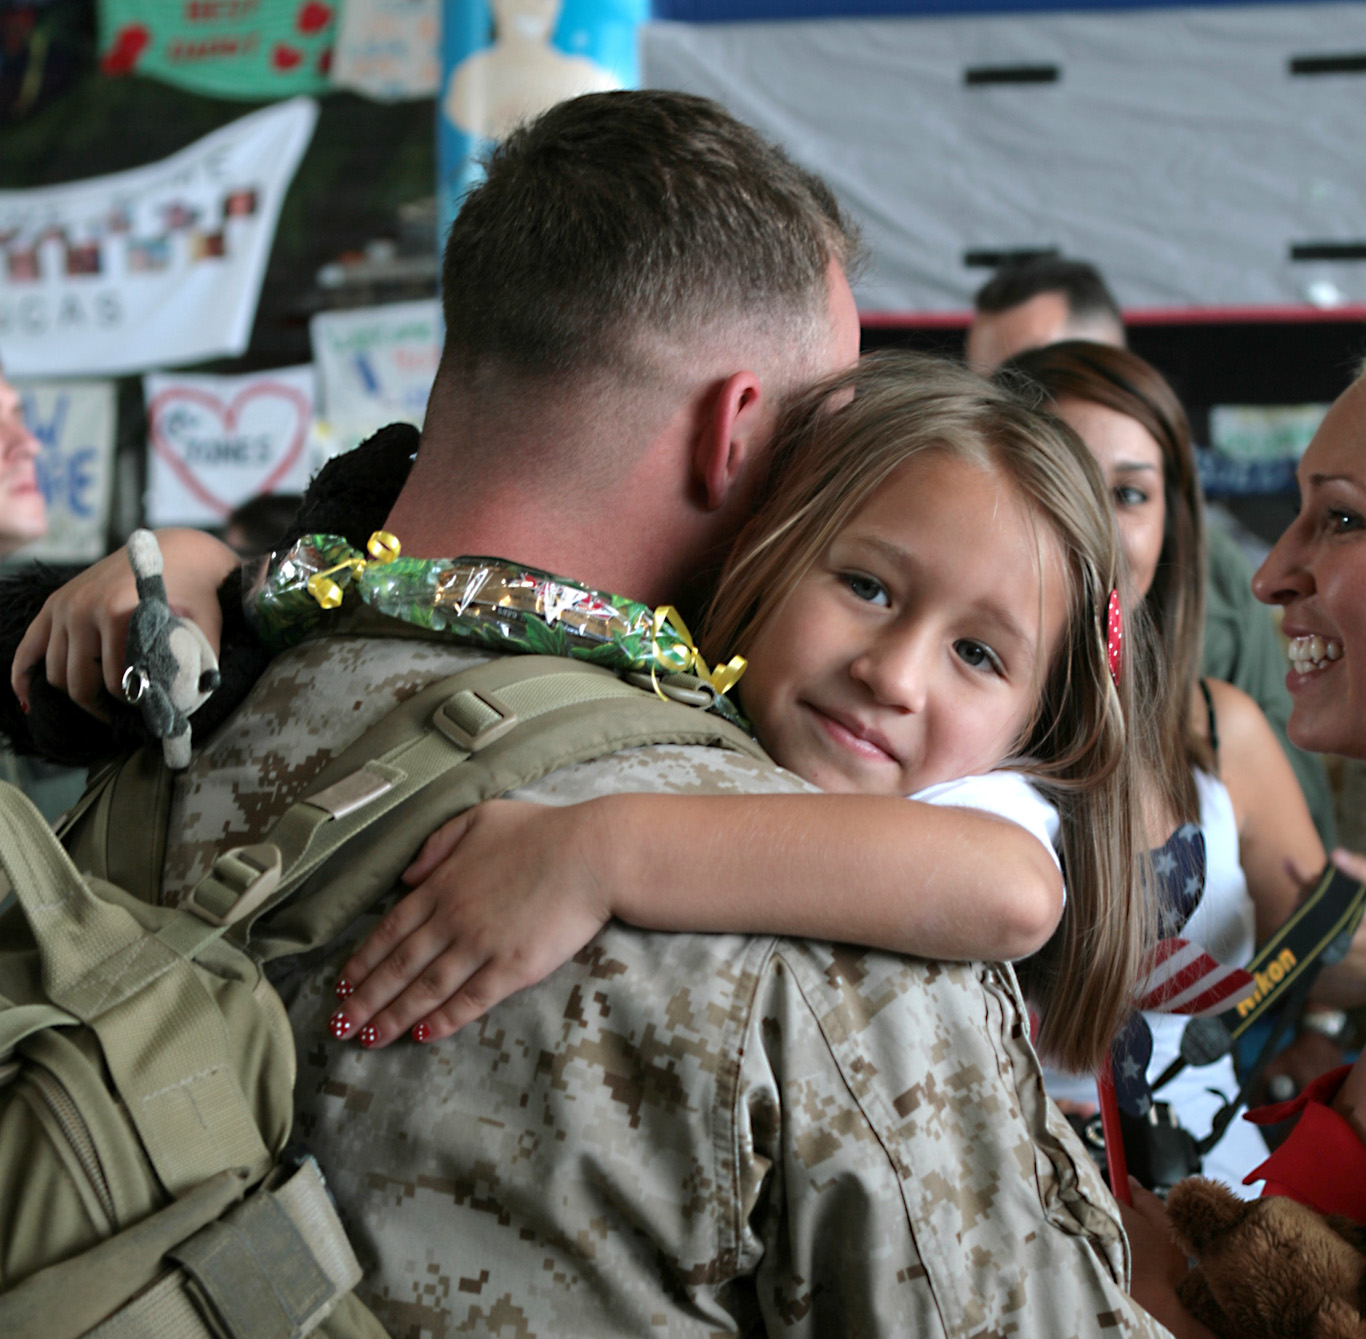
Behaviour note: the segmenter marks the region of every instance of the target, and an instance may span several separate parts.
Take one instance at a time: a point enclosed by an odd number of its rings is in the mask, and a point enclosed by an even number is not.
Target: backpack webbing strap
[[[32,803],[13,786],[0,787],[0,864],[33,930],[42,963],[44,984],[52,1004],[88,1025],[98,1037],[112,1077],[159,1177],[172,1194],[179,1194],[227,1166],[248,1166],[263,1174],[272,1160],[238,1082],[220,1009],[186,957],[149,935],[125,907],[94,895]]]
[[[242,1201],[248,1178],[238,1169],[223,1171],[157,1213],[73,1259],[39,1271],[0,1298],[0,1333],[44,1335],[44,1339],[158,1339],[290,1339],[313,1332],[362,1276],[316,1164],[310,1157],[276,1190],[259,1189]]]
[[[758,746],[732,726],[695,708],[662,701],[605,670],[555,657],[507,657],[439,681],[397,708],[345,752],[318,778],[325,784],[286,811],[257,846],[226,852],[183,905],[211,924],[251,922],[283,902],[347,842],[394,811],[410,836],[369,889],[372,895],[386,891],[423,839],[444,819],[491,795],[500,794],[566,765],[651,741],[723,743],[758,756]],[[334,928],[339,929],[361,908],[348,905],[333,885]],[[421,808],[404,804],[420,792],[433,798]],[[279,850],[279,868],[272,868],[271,848]]]

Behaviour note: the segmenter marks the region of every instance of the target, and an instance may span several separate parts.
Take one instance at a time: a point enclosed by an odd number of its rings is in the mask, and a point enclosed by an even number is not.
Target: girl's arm
[[[337,994],[347,1002],[332,1021],[332,1034],[382,1046],[412,1028],[419,1040],[435,1040],[470,1022],[507,995],[544,977],[582,948],[612,915],[650,930],[779,934],[856,943],[938,959],[1008,959],[1032,953],[1046,942],[1062,916],[1063,886],[1057,863],[1038,837],[1014,822],[982,812],[887,797],[832,795],[691,796],[638,794],[609,796],[564,808],[496,800],[460,815],[434,834],[403,878],[416,889],[399,902],[342,971]]]

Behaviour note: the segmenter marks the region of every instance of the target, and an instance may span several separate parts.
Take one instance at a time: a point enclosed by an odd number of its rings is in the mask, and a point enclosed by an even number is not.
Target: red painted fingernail
[[[359,1038],[361,1045],[367,1048],[373,1046],[379,1039],[379,1032],[377,1027],[372,1024],[368,1024],[359,1032]]]
[[[29,714],[30,708],[28,701],[26,699],[20,698],[18,701],[21,712],[25,714]]]
[[[334,989],[336,997],[341,1000],[348,998],[354,992],[354,985],[344,978],[340,978],[336,983]]]
[[[412,1028],[411,1035],[416,1042],[425,1043],[431,1040],[432,1034],[430,1026],[425,1022],[420,1022]]]
[[[353,1026],[351,1021],[344,1013],[339,1011],[333,1015],[329,1021],[329,1028],[334,1038],[342,1039],[348,1036]]]

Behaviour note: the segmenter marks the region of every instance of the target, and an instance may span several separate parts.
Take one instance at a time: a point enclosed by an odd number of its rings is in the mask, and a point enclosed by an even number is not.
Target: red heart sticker
[[[320,31],[332,21],[333,11],[329,6],[316,0],[307,0],[299,9],[296,16],[296,27],[301,34],[311,35]]]
[[[128,24],[119,30],[101,60],[100,70],[107,75],[123,75],[131,73],[150,42],[150,34],[146,26],[139,24]]]
[[[298,49],[279,42],[273,49],[271,61],[274,68],[281,71],[286,71],[292,69],[300,64],[303,58],[302,54]]]
[[[154,397],[148,409],[152,447],[188,492],[207,508],[226,517],[236,505],[252,496],[271,492],[290,472],[305,450],[311,412],[310,398],[296,387],[264,380],[245,387],[225,404],[217,395],[189,386],[172,386]]]

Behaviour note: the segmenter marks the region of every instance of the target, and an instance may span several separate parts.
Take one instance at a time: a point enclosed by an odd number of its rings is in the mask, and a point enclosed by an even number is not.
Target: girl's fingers
[[[401,877],[404,882],[415,887],[425,881],[439,865],[449,858],[466,834],[473,820],[475,809],[470,809],[449,820],[428,837],[414,861],[405,869]]]
[[[101,714],[104,691],[103,647],[96,629],[89,624],[79,626],[67,639],[66,691],[73,701],[93,714]]]
[[[336,988],[339,999],[352,994],[395,949],[430,918],[433,908],[432,898],[423,890],[418,889],[401,898],[366,939],[357,952],[343,965]]]
[[[371,1007],[374,997],[365,1000],[365,991],[387,970],[388,960],[333,1018],[331,1029],[334,1036],[355,1037],[368,1048],[382,1047],[409,1032],[411,1028],[464,990],[472,978],[477,978],[484,964],[452,948],[429,959],[417,973],[407,975],[407,985],[378,1008]],[[336,1021],[340,1018],[345,1020],[345,1029]],[[491,1000],[479,1012],[496,1002]]]
[[[441,1005],[416,1021],[409,1029],[412,1040],[424,1043],[442,1040],[481,1017],[497,1004],[531,982],[514,980],[492,963],[487,963],[473,975]]]
[[[47,604],[26,630],[15,652],[11,670],[11,686],[17,698],[26,704],[29,696],[29,683],[32,672],[39,664],[45,662],[47,648],[52,632],[52,617]]]

